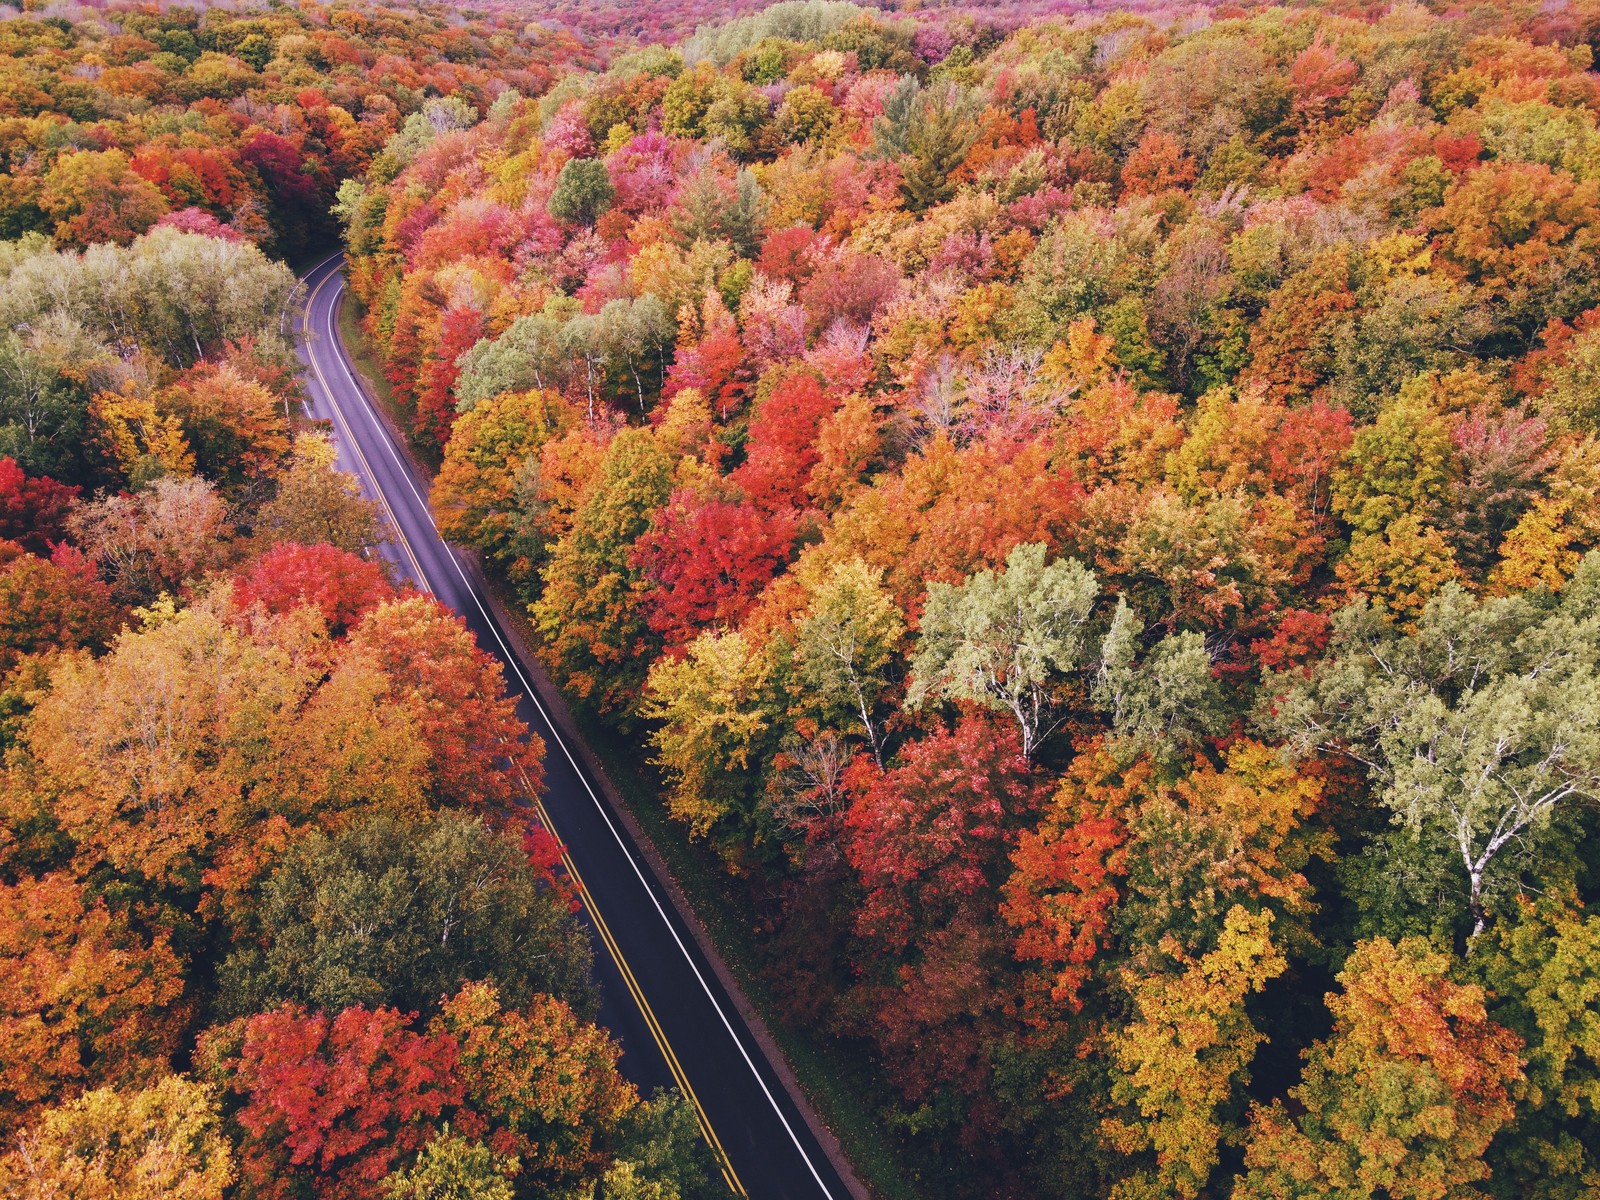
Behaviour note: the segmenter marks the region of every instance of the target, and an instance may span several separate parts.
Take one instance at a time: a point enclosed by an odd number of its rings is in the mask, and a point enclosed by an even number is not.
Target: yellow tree
[[[90,417],[96,432],[109,448],[123,476],[136,488],[164,475],[188,476],[195,471],[195,459],[177,414],[159,412],[154,398],[129,385],[119,392],[99,392],[90,405]]]
[[[206,609],[189,609],[144,631],[123,633],[111,653],[98,660],[65,658],[53,672],[51,691],[39,702],[22,736],[25,758],[17,766],[72,840],[85,867],[102,862],[119,872],[179,886],[242,826],[254,783],[271,773],[271,757],[292,745],[292,717],[322,668],[309,631],[286,645],[248,638]]]
[[[453,1036],[459,1048],[459,1076],[466,1081],[466,1108],[456,1122],[463,1133],[482,1139],[498,1154],[513,1156],[520,1162],[520,1181],[538,1195],[575,1181],[602,1162],[621,1122],[640,1103],[636,1089],[615,1069],[620,1050],[601,1027],[581,1021],[563,1001],[547,995],[534,995],[523,1009],[504,1009],[493,986],[479,983],[466,985],[431,1022],[431,1032]]]
[[[1396,944],[1381,938],[1359,944],[1338,978],[1343,990],[1327,997],[1335,1026],[1330,1036],[1310,1047],[1301,1083],[1289,1092],[1302,1110],[1296,1118],[1281,1101],[1254,1110],[1246,1153],[1246,1171],[1233,1194],[1240,1200],[1282,1200],[1315,1196],[1354,1200],[1382,1195],[1394,1200],[1460,1200],[1480,1194],[1472,1185],[1490,1174],[1483,1157],[1495,1135],[1514,1113],[1510,1086],[1522,1078],[1519,1038],[1487,1017],[1482,988],[1451,982],[1453,959],[1416,938]]]
[[[1248,1065],[1263,1038],[1245,1012],[1245,1000],[1287,969],[1286,960],[1270,940],[1271,913],[1251,914],[1237,904],[1229,912],[1216,948],[1198,959],[1188,957],[1175,943],[1170,948],[1182,970],[1135,979],[1130,986],[1136,1017],[1127,1027],[1110,1035],[1110,1056],[1116,1071],[1110,1096],[1127,1110],[1104,1121],[1102,1129],[1109,1142],[1123,1153],[1153,1155],[1153,1163],[1141,1166],[1112,1193],[1117,1200],[1153,1200],[1162,1196],[1197,1197],[1205,1188],[1218,1160],[1218,1146],[1239,1136],[1227,1112],[1239,1104],[1240,1089],[1249,1082]]]
[[[434,484],[431,496],[442,536],[479,549],[505,565],[518,582],[530,582],[543,549],[535,529],[533,486],[538,482],[540,453],[546,442],[564,432],[574,422],[571,408],[553,391],[507,392],[480,402],[458,417],[445,448],[444,462]]]
[[[0,1160],[0,1193],[17,1200],[221,1200],[235,1176],[231,1148],[221,1132],[217,1101],[210,1087],[170,1074],[143,1091],[95,1090],[44,1114],[36,1125],[18,1137],[15,1150]]]
[[[687,825],[694,836],[704,836],[722,821],[748,804],[756,765],[753,754],[770,726],[773,713],[766,693],[771,665],[741,632],[720,633],[706,632],[691,643],[681,661],[663,657],[651,669],[643,715],[661,723],[650,737],[657,754],[653,761],[668,775],[668,812]]]

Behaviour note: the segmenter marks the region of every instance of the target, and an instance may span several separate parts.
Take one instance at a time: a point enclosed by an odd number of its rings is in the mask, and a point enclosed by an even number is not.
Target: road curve
[[[622,1070],[646,1092],[677,1083],[695,1101],[703,1130],[719,1158],[731,1191],[761,1199],[849,1200],[854,1190],[846,1185],[698,946],[659,880],[583,764],[583,757],[552,724],[532,681],[538,676],[517,654],[465,566],[439,536],[426,500],[427,489],[361,387],[338,333],[338,308],[344,293],[342,256],[333,256],[304,276],[305,302],[293,319],[311,416],[331,422],[340,464],[384,510],[392,536],[382,549],[400,576],[430,592],[464,618],[480,645],[500,661],[524,721],[546,741],[546,785],[538,811],[567,848],[570,866],[581,882],[587,920],[596,939],[596,971],[603,993],[601,1018],[623,1047]]]

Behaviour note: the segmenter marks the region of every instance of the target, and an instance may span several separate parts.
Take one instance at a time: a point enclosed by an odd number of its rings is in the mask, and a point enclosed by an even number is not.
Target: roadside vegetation
[[[0,23],[0,1088],[0,1191],[7,1195],[682,1200],[717,1194],[691,1110],[672,1093],[644,1098],[618,1072],[557,847],[527,827],[505,761],[539,779],[542,754],[460,620],[383,574],[380,523],[304,416],[283,320],[296,266],[343,242],[390,412],[431,461],[439,526],[495,571],[564,692],[616,772],[827,1110],[874,1127],[851,1146],[888,1191],[944,1197],[1583,1199],[1600,1176],[1600,925],[1595,840],[1600,813],[1600,89],[1600,5],[1098,7],[1040,2],[874,10],[837,0],[777,4],[714,26],[685,4],[478,14],[369,5],[26,10]]]
[[[441,449],[433,502],[448,535],[480,550],[525,605],[547,665],[586,718],[653,752],[661,840],[682,841],[748,917],[778,1019],[872,1065],[871,1102],[910,1176],[938,1196],[1580,1195],[1594,1171],[1597,976],[1589,965],[1600,732],[1596,727],[1595,416],[1585,350],[1600,299],[1587,266],[1598,234],[1592,9],[1236,7],[1184,22],[1127,13],[993,21],[963,10],[906,16],[823,3],[776,6],[508,103],[339,193],[355,286],[414,434]]]

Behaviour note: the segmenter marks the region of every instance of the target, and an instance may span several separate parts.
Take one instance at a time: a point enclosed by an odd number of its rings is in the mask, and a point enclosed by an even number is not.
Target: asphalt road
[[[677,1083],[696,1103],[703,1127],[733,1193],[756,1197],[846,1200],[851,1195],[668,898],[667,893],[584,767],[582,757],[553,726],[531,683],[536,674],[516,654],[468,571],[438,534],[426,501],[428,485],[416,475],[361,387],[338,335],[337,314],[344,288],[341,257],[316,266],[305,278],[305,308],[293,318],[313,416],[331,421],[341,464],[384,509],[392,536],[382,550],[402,577],[430,592],[463,617],[482,647],[500,659],[523,718],[546,742],[546,786],[538,810],[568,850],[569,865],[582,883],[586,917],[596,938],[596,971],[603,992],[601,1019],[623,1046],[622,1070],[646,1092]]]

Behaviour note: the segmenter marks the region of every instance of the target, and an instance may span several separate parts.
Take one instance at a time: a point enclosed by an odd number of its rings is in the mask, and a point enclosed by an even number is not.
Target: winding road
[[[545,794],[534,803],[540,818],[563,843],[597,947],[596,969],[603,995],[601,1019],[623,1046],[622,1070],[647,1093],[659,1086],[678,1086],[690,1097],[731,1192],[752,1197],[844,1200],[862,1193],[846,1183],[820,1142],[814,1122],[749,1028],[735,1002],[589,768],[568,724],[550,719],[557,701],[535,686],[541,675],[513,649],[473,571],[439,536],[427,503],[428,485],[401,451],[358,378],[338,331],[338,310],[345,291],[342,256],[333,256],[304,277],[304,304],[292,317],[312,417],[330,421],[342,468],[355,475],[386,516],[391,540],[382,548],[400,576],[432,594],[463,617],[482,647],[499,659],[522,717],[547,743]]]

